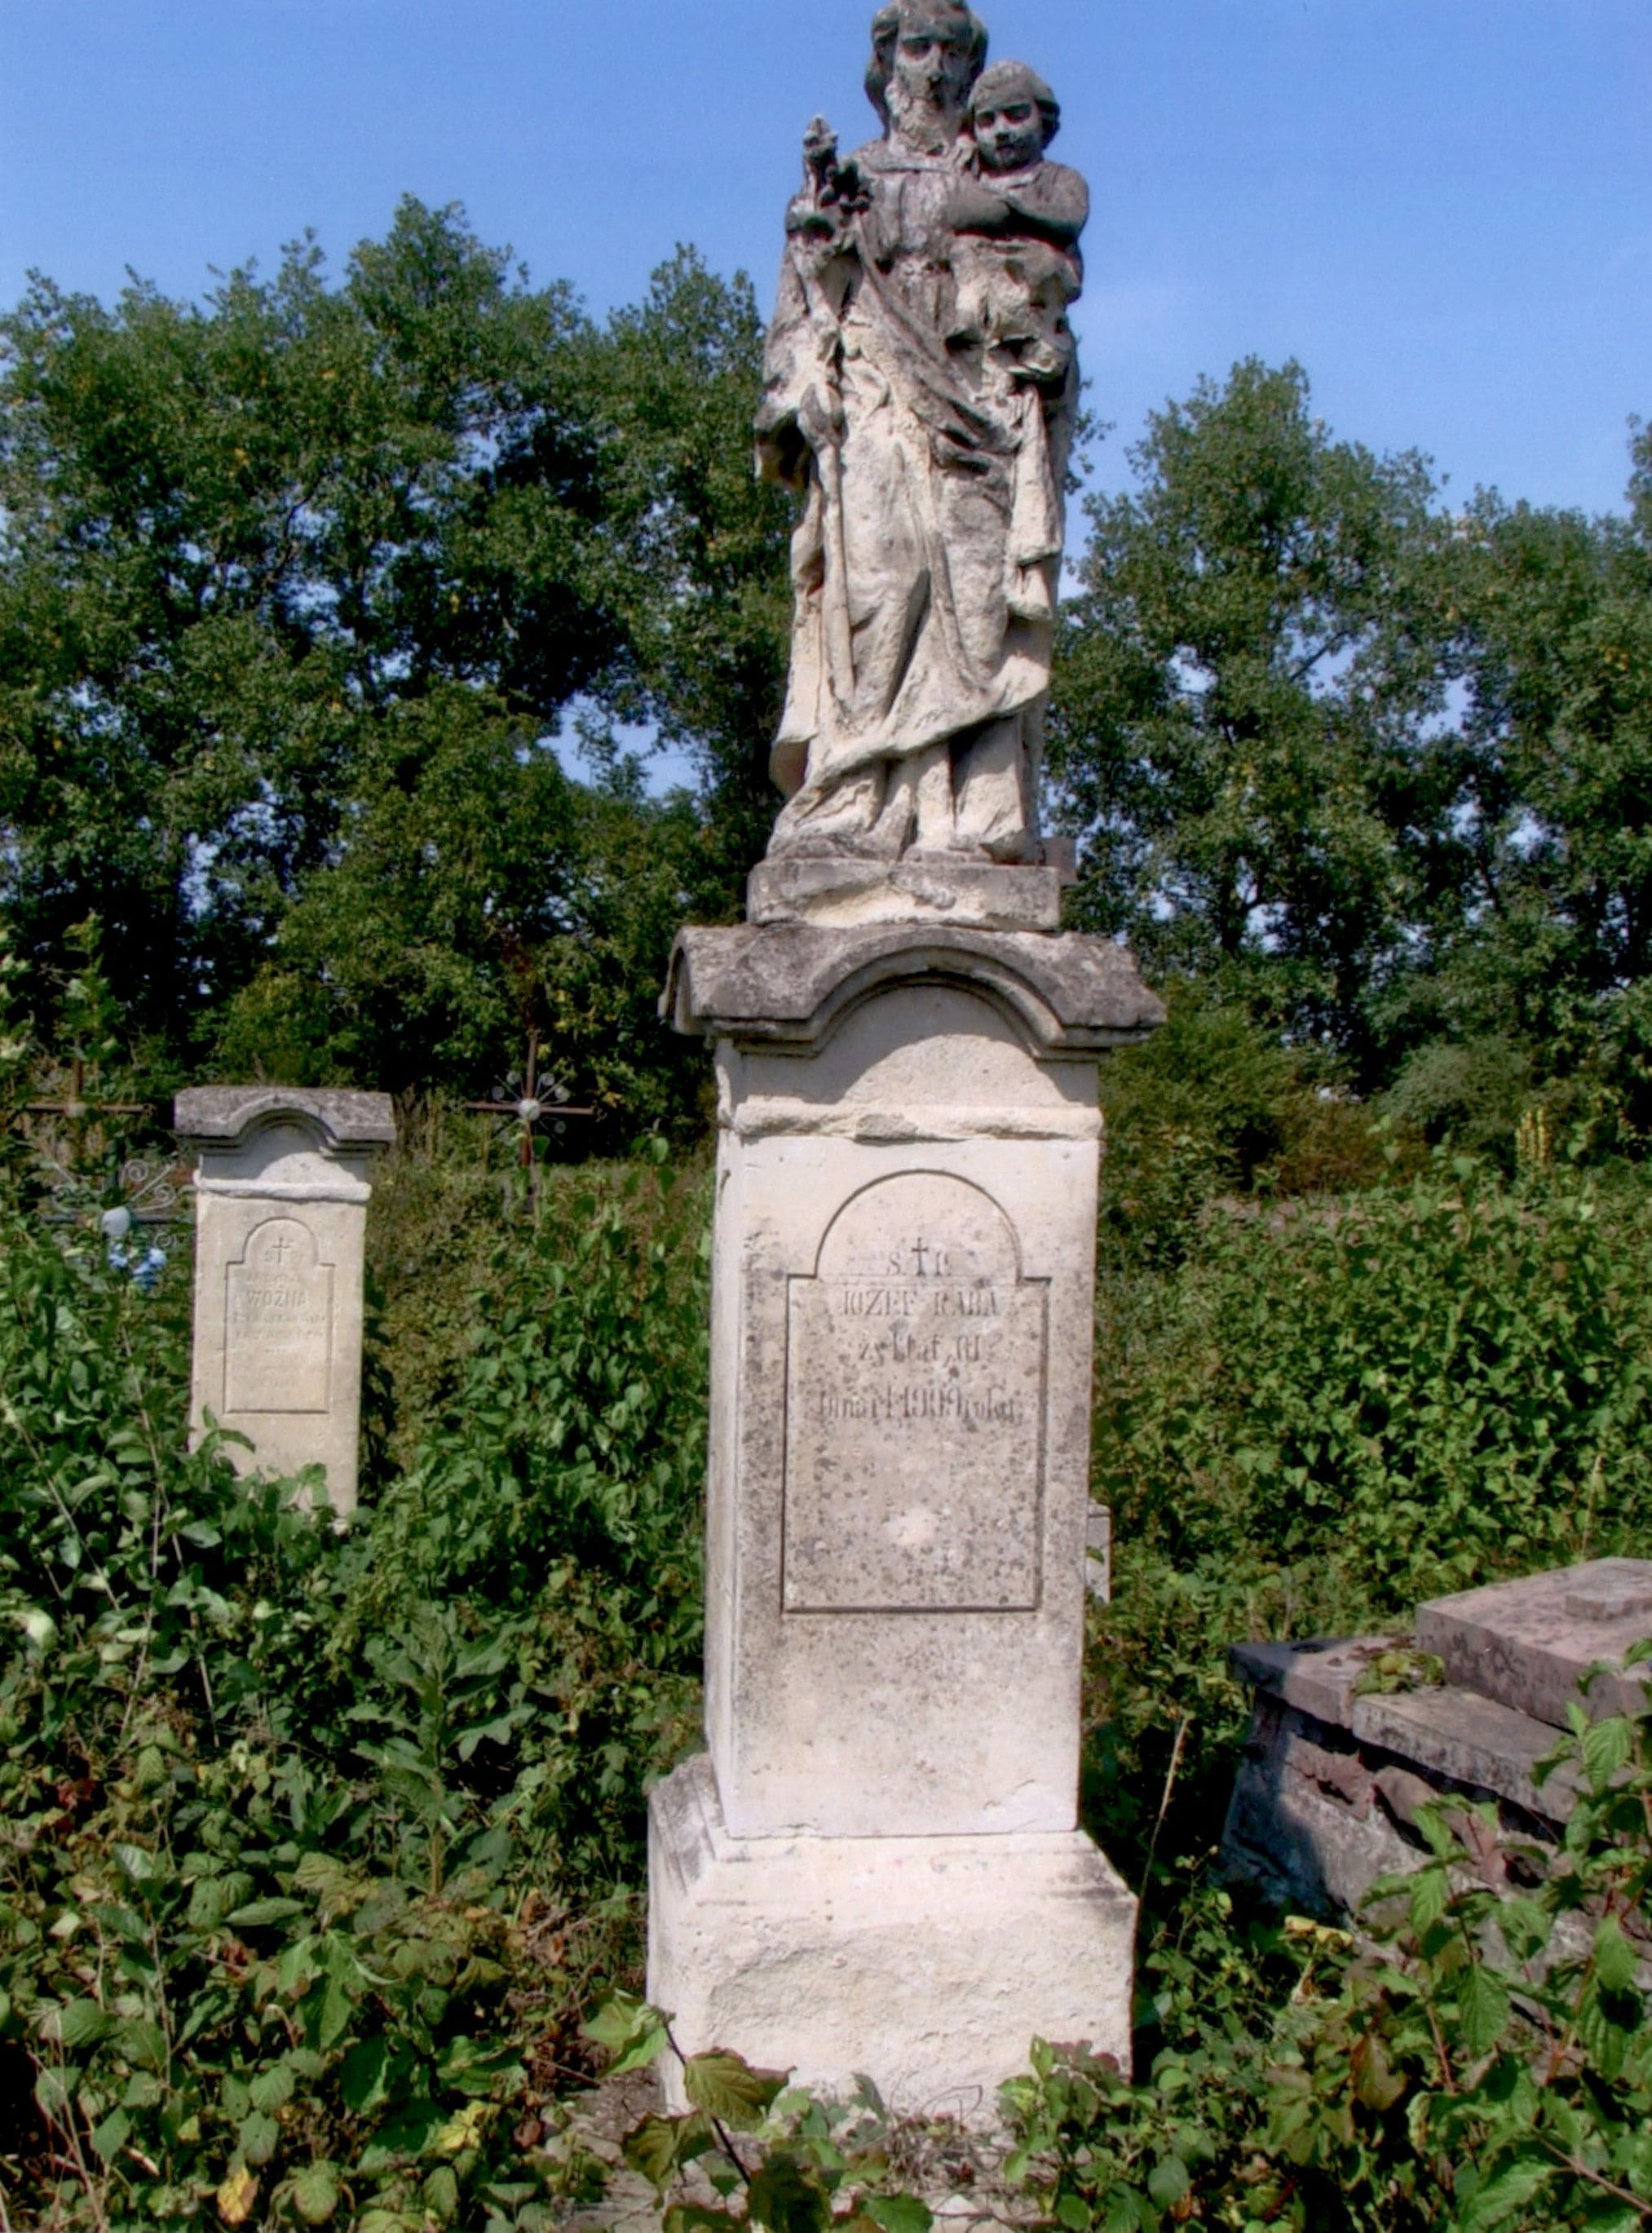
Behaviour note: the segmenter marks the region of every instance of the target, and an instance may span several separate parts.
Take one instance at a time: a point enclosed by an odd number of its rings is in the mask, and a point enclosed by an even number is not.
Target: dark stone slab
[[[1416,1865],[1420,1850],[1382,1800],[1377,1777],[1346,1732],[1285,1703],[1275,1692],[1258,1693],[1250,1735],[1236,1781],[1222,1839],[1220,1866],[1228,1878],[1249,1881],[1281,1908],[1339,1921],[1356,1911],[1378,1878]]]
[[[1228,1657],[1235,1675],[1252,1689],[1278,1699],[1329,1725],[1346,1728],[1352,1723],[1356,1685],[1377,1658],[1403,1640],[1387,1636],[1311,1641],[1299,1644],[1252,1642],[1231,1647]]]
[[[1254,1692],[1252,1722],[1223,1839],[1224,1866],[1280,1902],[1329,1916],[1350,1916],[1378,1877],[1415,1864],[1423,1847],[1419,1822],[1423,1807],[1492,1801],[1496,1831],[1463,1816],[1463,1835],[1485,1846],[1476,1866],[1501,1881],[1504,1842],[1556,1845],[1577,1801],[1581,1770],[1570,1761],[1538,1775],[1555,1752],[1580,1677],[1597,1662],[1617,1660],[1652,1634],[1652,1561],[1610,1559],[1466,1593],[1420,1608],[1414,1645],[1445,1662],[1446,1683],[1408,1690],[1359,1692],[1361,1676],[1402,1638],[1372,1637],[1302,1644],[1249,1643],[1230,1650],[1232,1670]],[[1588,1702],[1594,1714],[1644,1708],[1641,1681],[1603,1676]],[[1587,1948],[1587,1918],[1578,1922],[1579,1950]]]
[[[1128,952],[1107,939],[1079,934],[1000,931],[937,923],[881,923],[842,930],[800,922],[685,929],[674,947],[660,1013],[680,1031],[758,1045],[771,1052],[808,1049],[825,1036],[850,1006],[882,988],[923,980],[965,985],[1013,1012],[1036,1047],[1055,1053],[1097,1052],[1143,1039],[1165,1019],[1163,1006],[1144,986]]]
[[[1645,1709],[1645,1683],[1610,1672],[1597,1678],[1585,1698],[1579,1685],[1597,1662],[1620,1663],[1633,1647],[1652,1637],[1652,1560],[1604,1559],[1436,1600],[1418,1609],[1417,1645],[1443,1660],[1448,1682],[1559,1728],[1566,1727],[1570,1703],[1583,1702],[1593,1719]]]
[[[396,1137],[393,1103],[388,1095],[339,1089],[304,1090],[280,1086],[192,1088],[179,1094],[174,1102],[174,1130],[183,1140],[205,1147],[234,1147],[260,1127],[293,1120],[314,1127],[325,1144],[339,1150],[373,1149],[393,1144]]]
[[[1395,1754],[1430,1775],[1507,1800],[1535,1816],[1564,1822],[1571,1810],[1577,1790],[1575,1770],[1564,1766],[1539,1782],[1537,1769],[1556,1750],[1556,1732],[1548,1725],[1494,1701],[1460,1689],[1447,1687],[1360,1697],[1353,1704],[1350,1728],[1363,1747]]]
[[[1434,1779],[1506,1800],[1535,1815],[1562,1821],[1571,1811],[1576,1778],[1563,1769],[1539,1786],[1535,1771],[1557,1747],[1555,1728],[1494,1700],[1452,1685],[1359,1696],[1356,1685],[1374,1663],[1403,1639],[1376,1637],[1297,1644],[1259,1643],[1232,1647],[1228,1657],[1236,1674],[1256,1692],[1306,1715],[1357,1747],[1366,1759],[1391,1754]]]

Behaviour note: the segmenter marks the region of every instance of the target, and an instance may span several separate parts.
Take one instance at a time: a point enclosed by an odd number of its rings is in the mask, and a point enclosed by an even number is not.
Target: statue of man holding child
[[[772,764],[786,798],[770,856],[947,858],[1015,864],[1039,858],[1037,793],[1078,376],[1067,312],[1083,284],[1079,240],[1089,208],[1083,179],[1046,156],[1061,116],[1050,87],[1023,63],[986,66],[986,30],[960,0],[889,0],[875,18],[867,89],[886,129],[847,160],[820,119],[805,139],[803,188],[792,202],[758,435],[761,466],[803,498],[792,551],[795,608],[790,689]]]

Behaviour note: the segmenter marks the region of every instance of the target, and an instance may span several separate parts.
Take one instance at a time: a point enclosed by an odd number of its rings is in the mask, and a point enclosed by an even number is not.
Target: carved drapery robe
[[[1025,367],[959,296],[953,221],[964,154],[927,155],[885,140],[854,158],[870,187],[870,205],[825,242],[810,231],[808,201],[797,203],[768,351],[760,444],[768,468],[806,494],[791,552],[795,608],[790,692],[772,760],[777,782],[791,801],[779,820],[774,850],[817,841],[874,853],[899,851],[913,825],[897,808],[901,773],[942,745],[950,747],[958,843],[1013,856],[1031,835],[1033,780],[1051,651],[1056,578],[1063,538],[1063,485],[1076,380],[1070,353],[1058,370]],[[976,259],[1004,261],[1004,244],[983,238]],[[1023,221],[1006,202],[1005,233]]]

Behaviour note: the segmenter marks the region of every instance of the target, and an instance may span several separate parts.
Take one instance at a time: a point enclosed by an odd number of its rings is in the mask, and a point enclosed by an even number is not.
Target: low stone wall
[[[1429,1850],[1416,1824],[1424,1804],[1456,1798],[1491,1804],[1499,1835],[1486,1839],[1486,1866],[1494,1875],[1512,1873],[1502,1843],[1558,1843],[1576,1798],[1576,1769],[1540,1770],[1555,1752],[1574,1700],[1597,1718],[1643,1706],[1646,1690],[1637,1677],[1590,1670],[1616,1665],[1652,1631],[1652,1561],[1607,1559],[1424,1605],[1410,1634],[1235,1647],[1230,1663],[1254,1695],[1252,1724],[1223,1838],[1223,1867],[1231,1877],[1252,1881],[1275,1903],[1330,1920],[1350,1917],[1381,1877],[1414,1868]]]

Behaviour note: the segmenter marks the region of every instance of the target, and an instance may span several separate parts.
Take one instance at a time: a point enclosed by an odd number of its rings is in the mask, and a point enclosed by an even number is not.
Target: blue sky
[[[1652,412],[1652,0],[998,0],[986,10],[996,55],[1028,59],[1053,81],[1069,120],[1057,152],[1091,177],[1090,288],[1078,315],[1095,410],[1117,425],[1101,469],[1115,483],[1147,411],[1248,353],[1302,361],[1332,428],[1380,449],[1421,447],[1464,496],[1479,482],[1537,501],[1604,509],[1621,502],[1629,414]],[[128,264],[175,294],[198,293],[211,265],[276,259],[281,243],[313,225],[335,259],[387,224],[399,193],[464,202],[485,238],[514,246],[537,279],[571,278],[595,311],[635,297],[677,240],[694,241],[719,268],[748,267],[767,301],[803,124],[821,108],[851,145],[872,127],[860,85],[871,0],[645,0],[576,7],[567,0],[0,0],[0,301],[14,300],[33,265],[69,287],[109,296]]]

